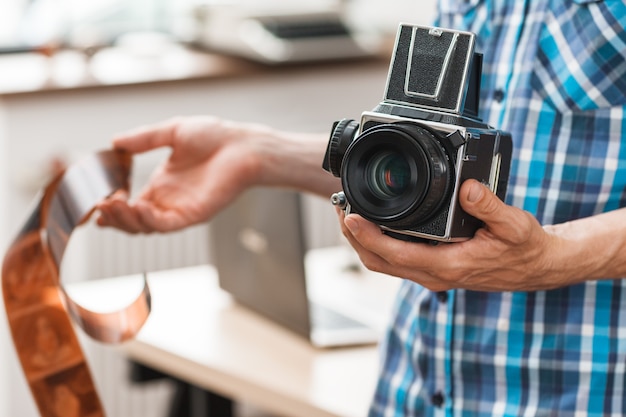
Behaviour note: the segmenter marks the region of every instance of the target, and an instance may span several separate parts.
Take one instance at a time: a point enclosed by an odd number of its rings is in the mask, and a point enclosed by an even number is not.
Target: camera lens
[[[384,198],[397,197],[404,193],[409,185],[411,173],[409,164],[402,155],[396,152],[386,151],[376,155],[368,165],[367,169],[368,173],[367,176],[374,192],[380,198]]]
[[[396,228],[417,226],[427,221],[439,212],[449,198],[454,172],[454,166],[446,150],[433,133],[417,124],[408,123],[379,124],[366,130],[350,144],[344,156],[341,175],[343,188],[347,199],[355,212],[378,224]]]

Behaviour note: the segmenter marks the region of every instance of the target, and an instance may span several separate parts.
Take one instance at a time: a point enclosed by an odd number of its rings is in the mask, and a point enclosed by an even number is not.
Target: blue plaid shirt
[[[393,320],[382,347],[383,355],[382,371],[369,416],[519,416],[556,415],[560,417],[626,415],[626,280],[603,280],[549,291],[488,293],[459,290],[436,294],[408,281],[402,284]],[[555,224],[626,206],[626,119],[626,3],[620,0],[441,0],[437,25],[471,31],[477,34],[477,50],[484,53],[481,101],[483,121],[512,133],[515,147],[507,202],[531,212],[544,224]]]

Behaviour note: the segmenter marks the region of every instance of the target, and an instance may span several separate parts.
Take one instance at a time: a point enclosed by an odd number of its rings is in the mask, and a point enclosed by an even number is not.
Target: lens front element
[[[377,125],[366,130],[351,143],[344,156],[341,175],[344,192],[353,210],[369,220],[382,225],[397,228],[409,228],[423,223],[437,214],[449,197],[454,175],[454,165],[445,149],[432,132],[416,124],[403,123]]]
[[[411,175],[410,167],[404,156],[397,152],[389,151],[384,151],[374,156],[372,161],[368,164],[367,170],[368,172],[367,176],[372,187],[372,191],[380,198],[388,198],[397,197],[403,194],[406,190],[410,183]]]

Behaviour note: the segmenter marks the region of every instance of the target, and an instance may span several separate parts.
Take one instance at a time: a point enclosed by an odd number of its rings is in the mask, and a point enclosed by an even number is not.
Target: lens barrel
[[[331,173],[336,177],[340,176],[341,167],[344,155],[348,147],[354,139],[359,128],[359,123],[351,119],[342,119],[342,120],[335,122],[332,129],[323,164],[323,169]]]
[[[350,144],[345,153],[341,167],[342,184],[346,197],[354,211],[371,221],[388,227],[405,228],[418,226],[434,216],[448,199],[453,184],[454,172],[454,164],[443,145],[432,132],[416,124],[406,123],[379,124],[366,130]]]

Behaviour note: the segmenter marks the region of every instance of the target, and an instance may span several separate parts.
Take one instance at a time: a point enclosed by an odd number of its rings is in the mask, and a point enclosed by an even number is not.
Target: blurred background
[[[85,153],[108,147],[113,134],[136,126],[184,114],[213,114],[230,119],[259,122],[297,131],[328,132],[333,121],[344,117],[358,118],[361,112],[373,108],[382,98],[395,32],[400,22],[429,24],[434,16],[435,0],[298,0],[251,0],[247,1],[147,0],[1,0],[0,15],[0,254],[4,252],[26,216],[33,198],[58,167],[68,164]],[[61,274],[65,281],[90,279],[208,263],[211,259],[209,223],[174,234],[155,236],[130,236],[88,225],[72,236]],[[165,417],[172,388],[164,381],[138,385],[128,381],[128,364],[116,350],[82,339],[108,414],[115,417]],[[0,322],[0,417],[37,417],[37,412],[22,376],[4,318]],[[334,245],[341,241],[333,208],[325,201],[311,197],[307,210],[310,247]],[[167,155],[163,152],[155,152],[136,158],[132,188],[139,189],[155,165]],[[245,29],[235,30],[233,23],[264,15]]]
[[[193,36],[194,22],[202,10],[216,6],[259,6],[277,9],[294,7],[294,3],[287,0],[132,0],[92,0],[88,2],[77,0],[3,0],[0,22],[0,48],[35,47],[46,43],[63,41],[68,44],[83,44],[88,42],[109,43],[121,34],[137,31],[157,31],[172,34],[184,40]],[[353,25],[372,31],[395,32],[399,21],[413,17],[424,20],[432,9],[433,0],[391,0],[384,3],[373,0],[303,0],[296,3],[299,8],[310,7],[318,9],[326,7],[341,7],[345,12],[345,18]]]

